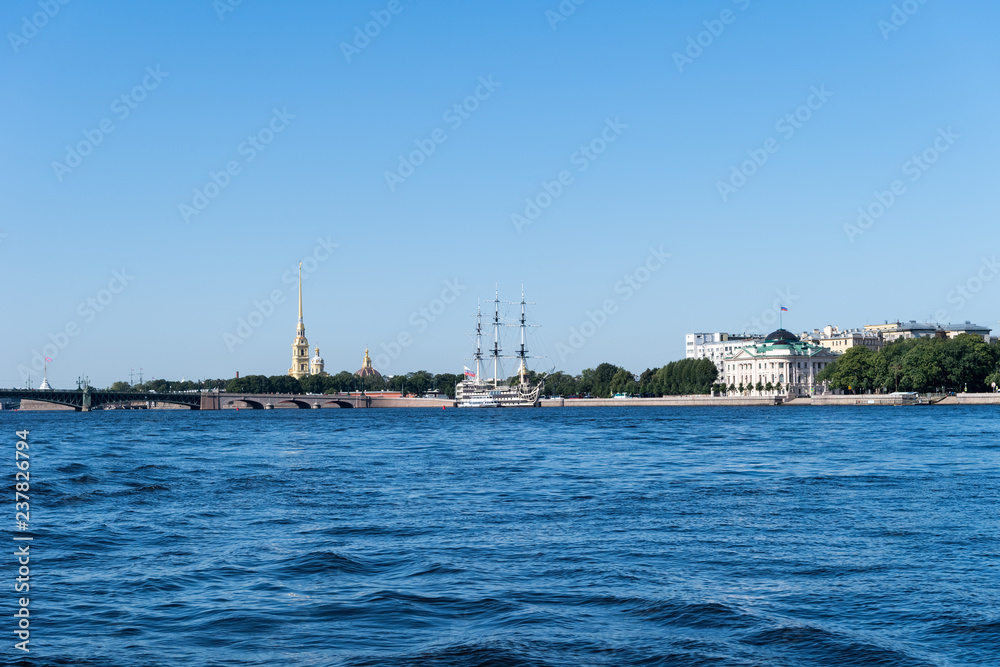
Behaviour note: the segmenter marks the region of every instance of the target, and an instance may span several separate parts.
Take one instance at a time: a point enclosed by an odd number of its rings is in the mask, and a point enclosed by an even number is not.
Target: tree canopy
[[[913,391],[917,392],[958,391],[982,392],[991,390],[990,384],[999,378],[1000,346],[988,344],[979,335],[963,334],[951,339],[919,338],[896,341],[875,352],[863,347],[853,347],[821,371],[816,378],[821,381],[828,381],[831,387],[857,393],[884,391]]]

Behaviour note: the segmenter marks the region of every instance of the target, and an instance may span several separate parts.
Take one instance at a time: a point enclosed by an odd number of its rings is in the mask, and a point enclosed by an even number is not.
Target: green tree
[[[274,393],[268,377],[261,375],[249,375],[233,379],[227,384],[226,391],[232,393],[251,393],[255,394]]]
[[[857,346],[850,349],[817,374],[817,381],[828,381],[831,387],[848,390],[854,393],[873,386],[874,382],[871,376],[871,369],[870,356],[876,353],[863,346]]]
[[[323,394],[326,390],[330,388],[329,376],[309,375],[299,381],[302,392],[308,394]]]
[[[407,373],[406,380],[407,391],[411,392],[418,396],[423,395],[427,390],[432,388],[434,375],[427,371],[422,370],[411,373]]]
[[[456,389],[456,385],[464,379],[464,377],[456,374],[445,373],[435,375],[433,381],[434,386],[438,391],[446,393],[451,398],[455,398]]]
[[[324,383],[327,388],[324,391],[325,394],[331,394],[351,391],[355,389],[355,383],[357,379],[355,375],[347,371],[341,371],[335,375],[329,377]]]
[[[609,388],[609,393],[614,394],[633,394],[638,392],[638,385],[632,373],[623,368],[619,368],[614,375],[611,380]]]
[[[271,388],[271,393],[294,394],[302,394],[302,388],[299,380],[293,377],[286,375],[277,375],[268,378],[268,382]]]

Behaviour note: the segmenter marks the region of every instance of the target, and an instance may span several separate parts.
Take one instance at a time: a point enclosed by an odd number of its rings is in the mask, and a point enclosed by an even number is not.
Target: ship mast
[[[518,371],[519,375],[527,372],[526,361],[525,336],[526,319],[525,321],[525,307],[526,303],[524,299],[524,287],[522,282],[521,305],[520,331],[521,337],[520,349],[517,356],[520,358],[520,363]],[[521,380],[524,381],[524,376],[522,375]]]
[[[475,356],[476,368],[476,381],[478,384],[481,380],[482,353],[481,344],[482,327],[481,320],[481,304],[477,304],[477,316],[476,339],[476,352]]]
[[[499,384],[499,380],[498,376],[499,372],[498,365],[498,361],[500,356],[499,331],[500,326],[499,311],[498,284],[495,287],[495,311],[493,327],[494,327],[494,345],[492,354],[494,362],[494,372],[493,381],[495,389]]]

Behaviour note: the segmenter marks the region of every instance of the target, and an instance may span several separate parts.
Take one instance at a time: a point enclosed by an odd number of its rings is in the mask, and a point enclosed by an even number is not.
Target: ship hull
[[[540,386],[532,386],[525,384],[519,384],[511,387],[499,386],[495,387],[491,384],[468,382],[460,382],[456,387],[456,400],[459,408],[480,408],[537,407],[539,403]]]

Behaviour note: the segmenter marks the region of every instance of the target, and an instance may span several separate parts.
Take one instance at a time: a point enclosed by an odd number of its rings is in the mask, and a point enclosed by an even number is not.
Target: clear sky
[[[65,388],[84,372],[101,387],[143,368],[145,377],[194,378],[287,372],[297,315],[291,269],[305,259],[305,328],[332,371],[359,369],[366,343],[382,372],[460,372],[471,352],[476,299],[517,299],[523,282],[531,308],[534,366],[576,372],[607,360],[637,372],[684,356],[684,332],[770,330],[776,302],[788,306],[784,326],[797,332],[830,324],[848,327],[894,319],[996,322],[1000,131],[1000,5],[982,0],[797,2],[750,0],[693,2],[360,0],[350,2],[10,0],[1,8],[0,257],[4,280],[0,312],[0,386],[21,386],[36,353],[50,355],[49,381]]]

